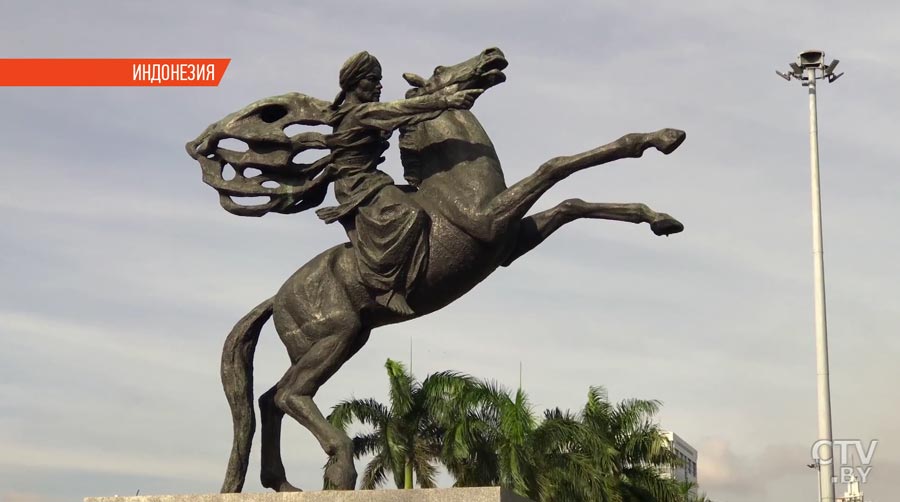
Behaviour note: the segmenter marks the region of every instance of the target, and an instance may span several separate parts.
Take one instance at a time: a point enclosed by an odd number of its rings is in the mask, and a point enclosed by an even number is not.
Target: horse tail
[[[256,424],[253,399],[253,359],[262,326],[266,323],[273,313],[273,297],[264,301],[237,322],[225,341],[221,362],[221,378],[224,390],[231,409],[233,422],[233,443],[225,478],[221,489],[221,493],[235,493],[241,491],[247,474],[251,446]]]

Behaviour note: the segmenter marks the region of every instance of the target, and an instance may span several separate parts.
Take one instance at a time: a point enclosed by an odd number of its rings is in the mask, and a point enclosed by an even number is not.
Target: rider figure
[[[481,91],[464,91],[451,94],[434,94],[384,103],[380,102],[382,72],[379,61],[367,52],[360,52],[347,60],[340,70],[339,79],[341,90],[332,105],[334,131],[327,141],[332,153],[332,170],[338,206],[319,209],[316,214],[327,223],[338,221],[342,224],[355,248],[362,282],[377,292],[376,302],[400,314],[414,314],[406,298],[419,274],[425,270],[428,253],[428,216],[394,182],[393,178],[376,167],[385,160],[382,154],[389,148],[388,140],[394,129],[435,118],[445,110],[453,108],[468,109]]]

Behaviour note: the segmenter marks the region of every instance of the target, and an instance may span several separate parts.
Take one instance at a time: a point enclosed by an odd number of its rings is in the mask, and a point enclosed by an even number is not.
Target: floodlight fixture
[[[789,81],[793,79],[799,80],[803,86],[811,86],[815,89],[814,80],[826,80],[830,83],[841,77],[843,73],[835,74],[834,71],[840,61],[836,59],[826,66],[825,62],[825,52],[818,50],[809,50],[800,54],[796,63],[789,63],[790,71],[788,72],[775,71],[779,76]]]

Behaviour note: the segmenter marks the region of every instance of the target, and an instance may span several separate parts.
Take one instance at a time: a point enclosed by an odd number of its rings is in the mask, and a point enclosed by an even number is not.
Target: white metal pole
[[[817,369],[818,433],[820,440],[827,440],[826,444],[820,447],[819,457],[827,461],[819,470],[820,502],[834,502],[835,493],[833,479],[834,466],[833,461],[831,410],[827,337],[822,224],[818,152],[816,86],[816,68],[807,68],[809,95],[810,125],[811,187],[813,235],[814,272]]]

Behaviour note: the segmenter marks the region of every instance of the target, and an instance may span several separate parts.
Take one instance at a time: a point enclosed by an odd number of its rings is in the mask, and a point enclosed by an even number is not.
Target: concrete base
[[[200,495],[157,495],[126,497],[97,497],[85,498],[83,502],[530,502],[529,500],[499,487],[486,487],[482,488],[458,488],[440,489],[329,491],[290,493],[273,493],[210,494]]]

